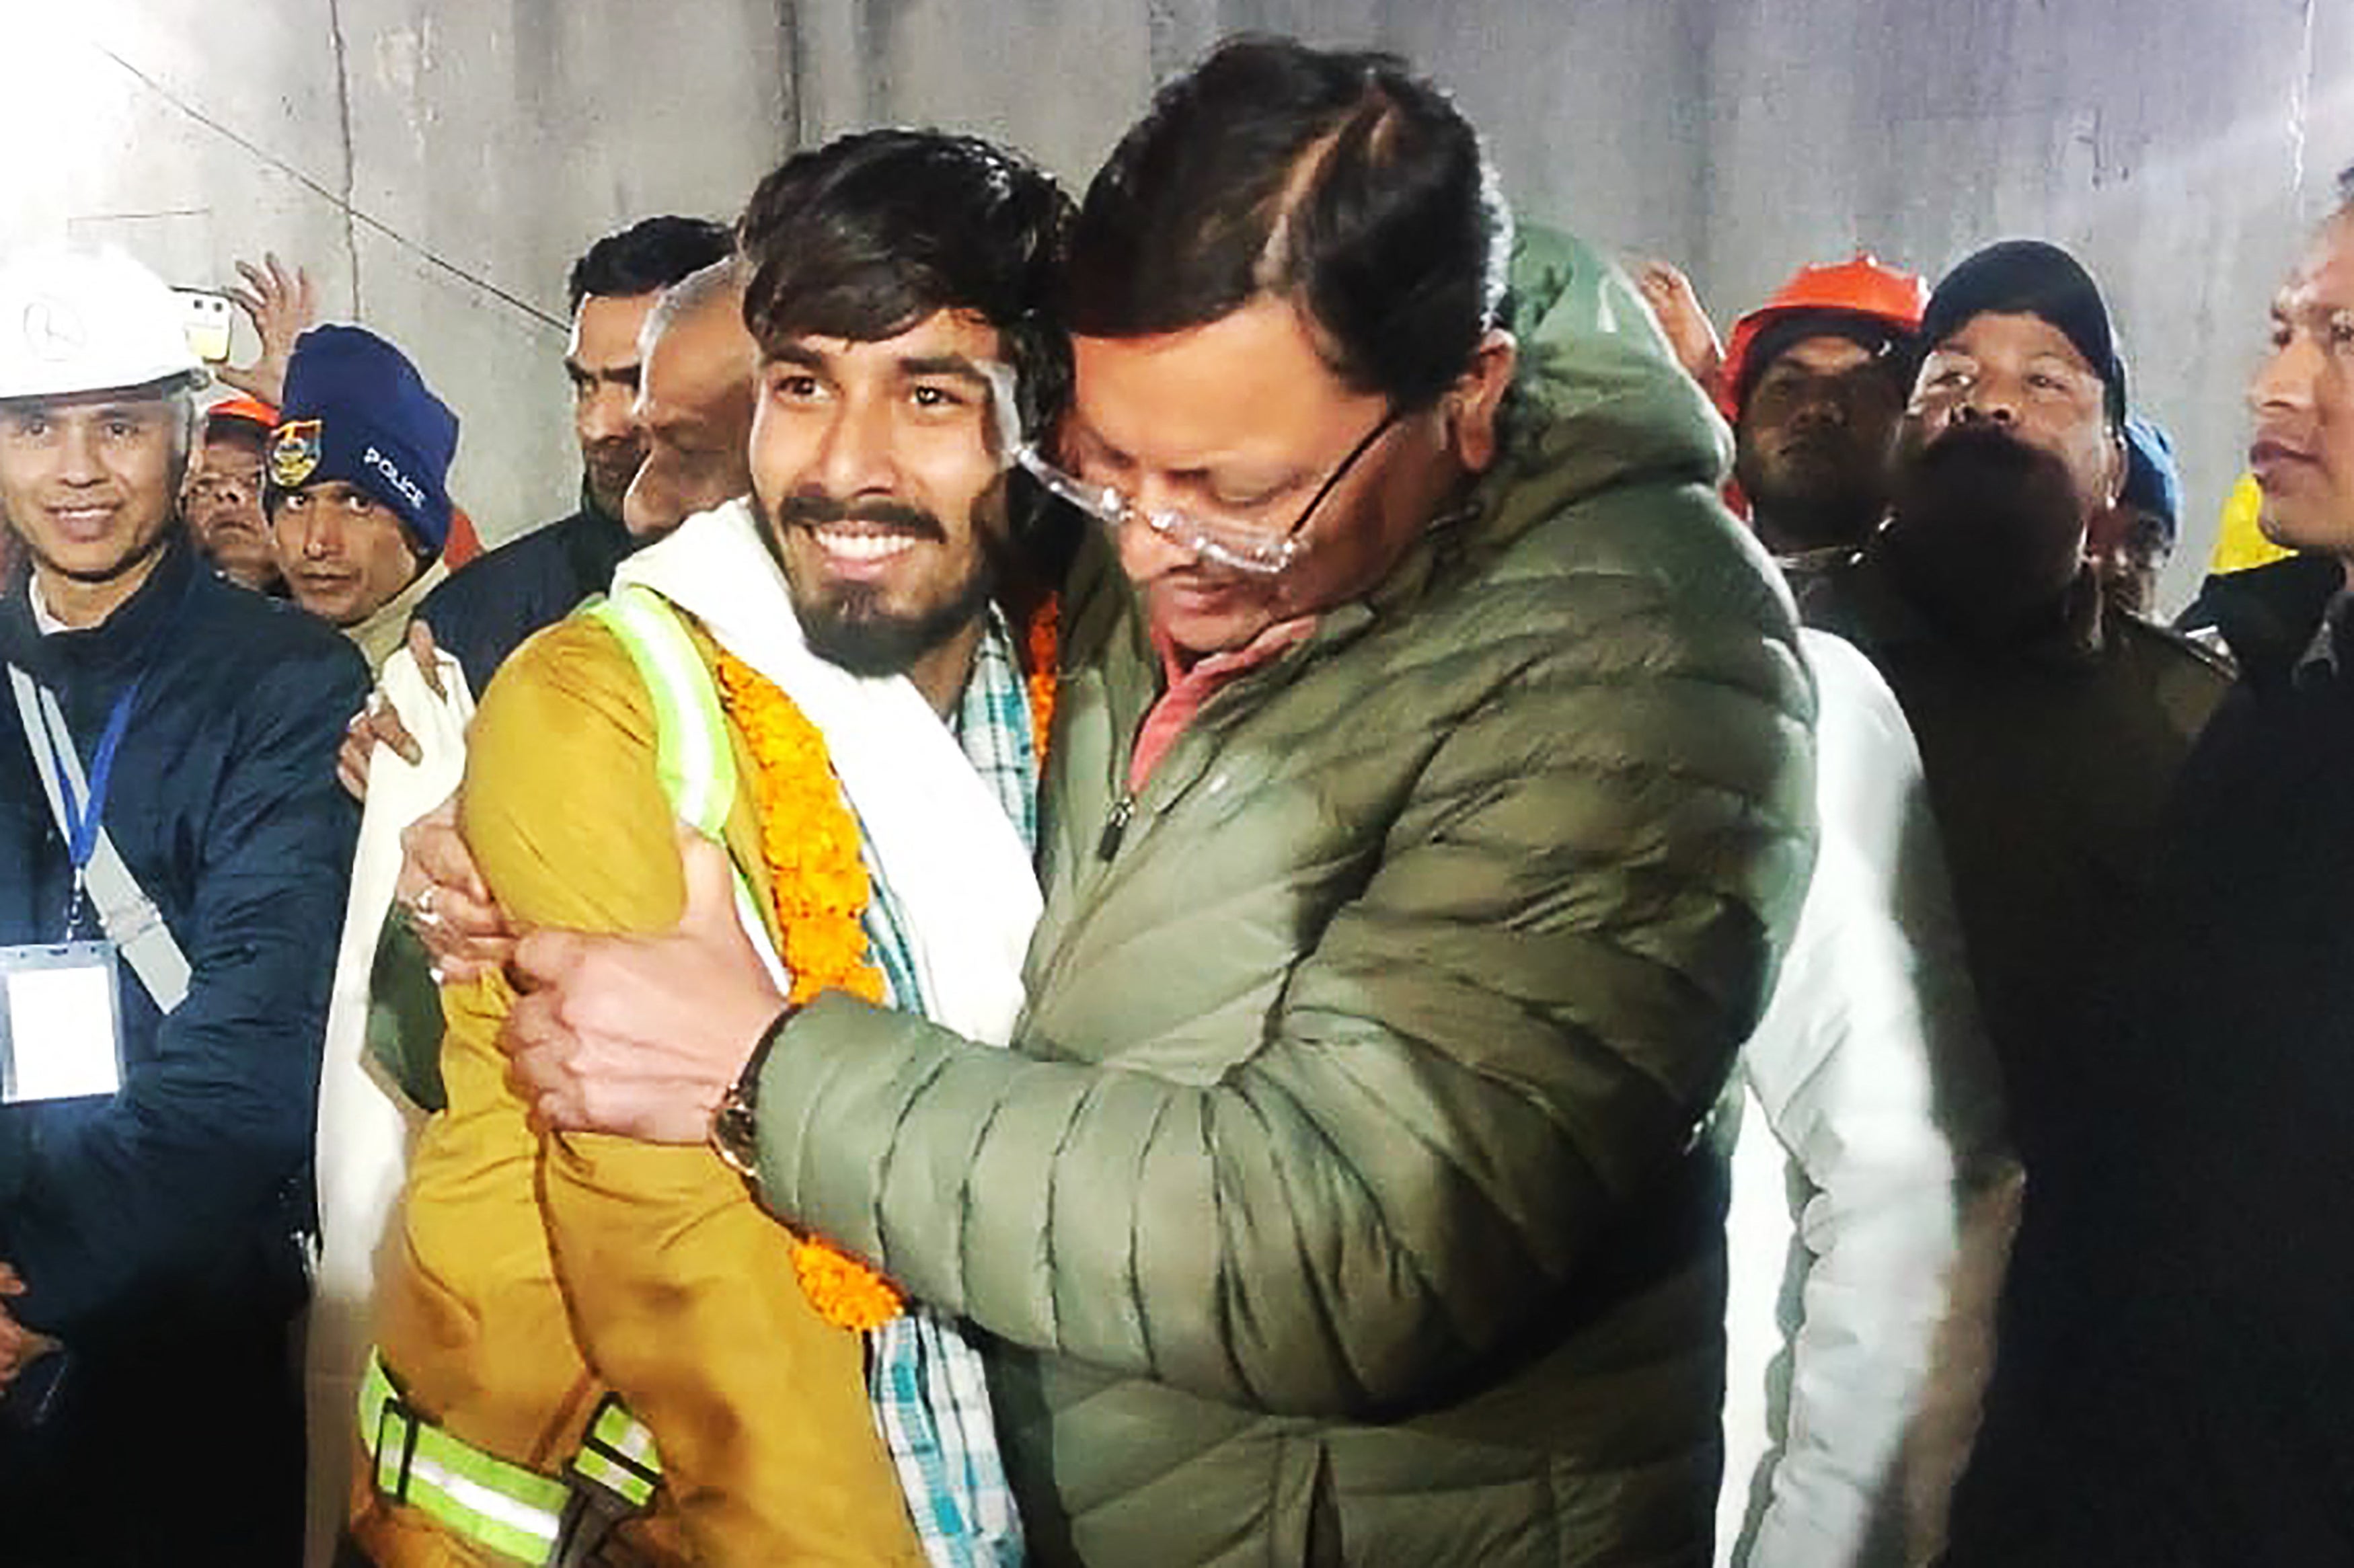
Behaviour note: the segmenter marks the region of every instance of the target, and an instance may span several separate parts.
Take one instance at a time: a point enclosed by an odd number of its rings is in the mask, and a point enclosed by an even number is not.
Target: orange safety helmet
[[[1894,331],[1908,335],[1918,332],[1929,296],[1926,282],[1918,275],[1887,267],[1868,252],[1860,251],[1845,263],[1802,266],[1770,299],[1737,320],[1717,383],[1718,405],[1729,422],[1739,420],[1738,397],[1749,375],[1746,361],[1761,332],[1780,318],[1801,312],[1829,311],[1877,318]]]
[[[250,397],[237,396],[213,403],[203,410],[203,419],[207,431],[215,420],[233,420],[258,426],[266,436],[279,422],[278,410],[267,403]]]

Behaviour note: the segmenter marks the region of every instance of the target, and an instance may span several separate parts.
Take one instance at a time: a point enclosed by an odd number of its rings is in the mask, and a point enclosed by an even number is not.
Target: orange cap
[[[1917,333],[1927,303],[1928,287],[1920,276],[1884,266],[1868,252],[1860,251],[1846,262],[1801,267],[1767,302],[1740,317],[1734,326],[1719,380],[1719,403],[1728,420],[1738,418],[1737,394],[1746,379],[1746,358],[1761,330],[1781,317],[1806,311],[1835,311],[1877,318],[1903,334]]]
[[[260,426],[266,433],[279,423],[278,409],[254,397],[240,396],[216,402],[205,408],[204,417],[207,428],[216,419],[235,419]]]

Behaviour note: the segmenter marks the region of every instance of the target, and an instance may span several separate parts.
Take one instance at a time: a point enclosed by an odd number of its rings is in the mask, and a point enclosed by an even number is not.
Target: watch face
[[[723,1162],[748,1179],[757,1176],[757,1132],[753,1108],[732,1092],[722,1103],[713,1118],[710,1142]]]

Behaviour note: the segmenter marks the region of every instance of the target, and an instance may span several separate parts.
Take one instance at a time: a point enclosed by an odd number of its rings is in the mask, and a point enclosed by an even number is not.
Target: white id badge
[[[0,1103],[11,1104],[113,1094],[122,1086],[122,1055],[116,949],[109,942],[76,942],[49,945],[0,947]]]

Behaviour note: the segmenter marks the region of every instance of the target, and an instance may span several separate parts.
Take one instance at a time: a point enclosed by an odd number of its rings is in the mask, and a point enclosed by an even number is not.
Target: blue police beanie
[[[2179,528],[2182,499],[2181,482],[2172,442],[2164,429],[2139,414],[2129,417],[2123,427],[2127,463],[2121,501],[2165,520],[2169,542]]]
[[[395,346],[362,327],[326,324],[300,336],[289,363],[279,423],[270,437],[266,471],[268,505],[287,491],[336,480],[357,486],[399,515],[427,555],[439,556],[449,538],[451,507],[445,484],[460,431],[457,417],[427,387],[413,365]]]

